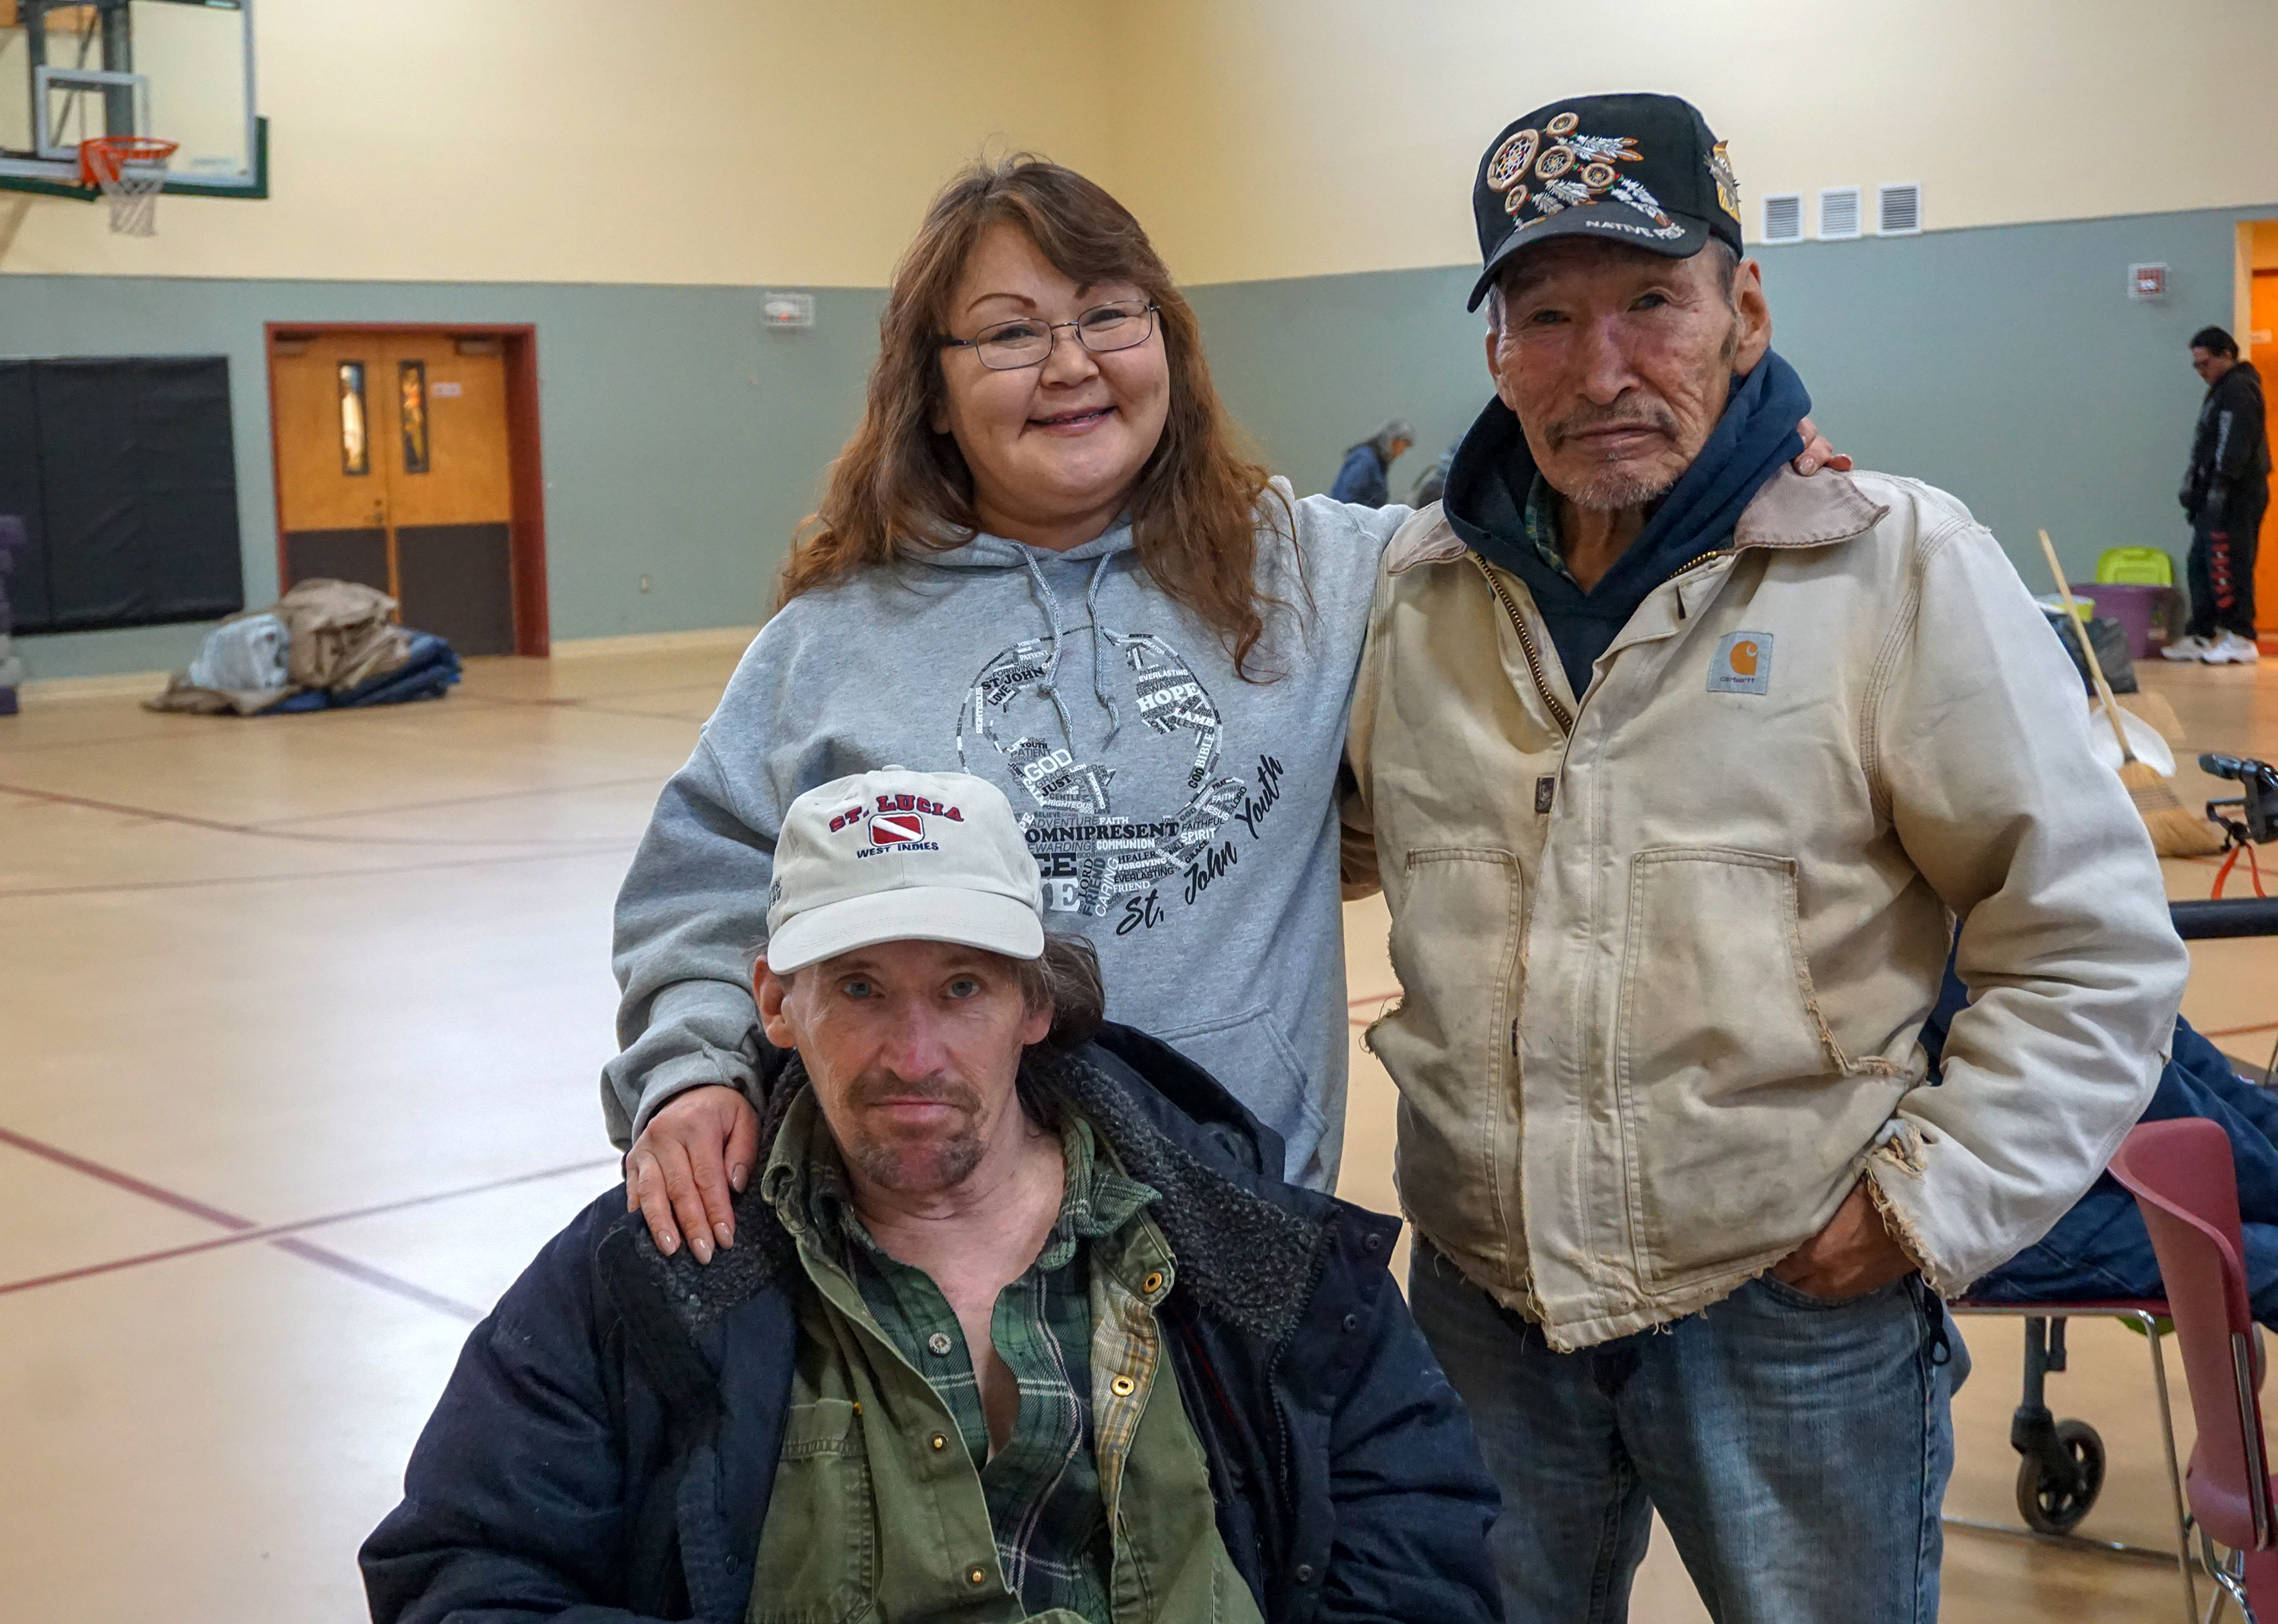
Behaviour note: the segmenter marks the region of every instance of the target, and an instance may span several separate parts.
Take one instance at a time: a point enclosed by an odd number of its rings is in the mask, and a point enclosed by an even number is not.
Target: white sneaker
[[[2205,661],[2213,646],[2205,639],[2193,636],[2185,636],[2166,643],[2161,651],[2163,659],[2177,661]]]
[[[2226,663],[2251,664],[2259,660],[2259,649],[2255,642],[2234,632],[2225,632],[2201,658],[2206,663]]]

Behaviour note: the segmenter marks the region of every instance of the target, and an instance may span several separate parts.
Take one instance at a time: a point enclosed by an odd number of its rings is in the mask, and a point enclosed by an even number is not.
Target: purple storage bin
[[[2160,622],[2160,608],[2173,588],[2151,584],[2075,583],[2069,588],[2077,600],[2094,600],[2094,614],[2118,621],[2125,632],[2132,658],[2147,659],[2152,652],[2152,632]]]

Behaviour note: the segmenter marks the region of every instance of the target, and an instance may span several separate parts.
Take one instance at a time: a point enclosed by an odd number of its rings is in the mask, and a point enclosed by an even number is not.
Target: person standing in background
[[[2209,325],[2190,340],[2191,365],[2209,386],[2199,414],[2180,501],[2192,522],[2193,537],[2186,568],[2190,604],[2186,635],[2161,651],[2168,660],[2250,664],[2257,660],[2254,573],[2259,531],[2267,505],[2270,460],[2261,381],[2253,365],[2240,359],[2236,343],[2224,329]]]
[[[1415,431],[1405,419],[1395,418],[1387,422],[1372,438],[1349,448],[1329,493],[1334,500],[1373,507],[1390,506],[1387,477],[1390,466],[1415,443]]]

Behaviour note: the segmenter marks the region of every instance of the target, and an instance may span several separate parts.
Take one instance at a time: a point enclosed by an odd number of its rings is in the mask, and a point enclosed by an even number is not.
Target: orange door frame
[[[264,367],[269,384],[273,499],[276,515],[279,581],[286,579],[285,522],[277,431],[275,347],[279,338],[333,334],[413,334],[501,340],[504,362],[510,491],[509,555],[516,654],[545,658],[551,649],[535,325],[527,324],[349,323],[319,322],[269,322],[264,324]]]

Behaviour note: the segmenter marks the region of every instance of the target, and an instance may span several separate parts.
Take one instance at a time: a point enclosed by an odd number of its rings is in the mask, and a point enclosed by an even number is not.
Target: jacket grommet
[[[1342,1329],[1348,1334],[1355,1332],[1359,1329],[1360,1321],[1357,1315],[1349,1314],[1342,1319]]]
[[[1309,1584],[1312,1582],[1315,1569],[1309,1564],[1300,1564],[1295,1568],[1294,1576],[1299,1584]]]
[[[1380,1233],[1371,1232],[1365,1236],[1363,1242],[1364,1249],[1370,1254],[1376,1254],[1383,1249],[1384,1239]]]
[[[981,1566],[977,1564],[968,1567],[965,1573],[965,1577],[969,1585],[977,1587],[986,1583],[987,1571]]]
[[[936,1431],[928,1440],[930,1448],[936,1452],[946,1449],[947,1439],[944,1434]]]

